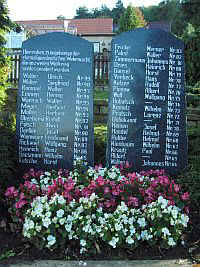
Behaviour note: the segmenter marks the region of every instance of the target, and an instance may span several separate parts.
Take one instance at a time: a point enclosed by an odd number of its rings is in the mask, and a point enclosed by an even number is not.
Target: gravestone
[[[22,169],[28,169],[32,167],[40,169],[53,169],[66,168],[71,169],[76,159],[82,158],[83,162],[93,165],[93,69],[93,48],[92,44],[81,38],[65,33],[57,32],[59,33],[50,33],[34,37],[24,42],[22,46],[18,101],[17,118],[17,137],[19,164]]]
[[[184,46],[182,42],[169,33],[158,29],[139,29],[132,31],[123,33],[116,37],[112,42],[111,84],[111,90],[109,102],[108,136],[107,153],[107,161],[108,165],[113,165],[128,162],[132,163],[134,170],[163,169],[172,174],[184,169],[187,163],[187,144],[185,110],[184,75]]]

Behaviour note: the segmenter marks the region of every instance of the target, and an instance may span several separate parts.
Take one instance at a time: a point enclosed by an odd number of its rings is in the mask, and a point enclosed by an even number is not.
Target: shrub
[[[142,243],[146,242],[151,245],[158,245],[166,248],[175,246],[180,239],[183,232],[187,225],[189,219],[188,214],[189,193],[183,192],[180,186],[172,179],[164,174],[164,170],[154,170],[147,172],[135,173],[129,172],[129,167],[128,163],[126,167],[120,166],[109,169],[98,166],[91,168],[84,172],[76,168],[70,172],[66,171],[36,172],[33,170],[23,176],[25,180],[18,188],[10,187],[7,189],[5,194],[8,200],[10,206],[9,210],[17,223],[23,227],[23,235],[39,247],[53,249],[57,247],[69,247],[75,242],[76,246],[80,248],[80,253],[90,252],[94,250],[99,251],[105,246],[110,246],[113,248],[129,248],[133,249]]]
[[[105,166],[106,160],[106,149],[107,131],[107,126],[105,125],[96,125],[94,128],[94,160],[95,164],[99,164],[97,163],[102,162]]]
[[[10,129],[6,127],[0,126],[0,148],[1,146],[0,155],[0,188],[4,189],[10,185],[16,185],[17,183],[16,173],[17,169],[17,157],[16,153],[15,136],[15,132],[11,131]]]

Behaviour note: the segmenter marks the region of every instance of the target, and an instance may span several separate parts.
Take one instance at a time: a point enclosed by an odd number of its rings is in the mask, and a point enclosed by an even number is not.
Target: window
[[[94,53],[99,53],[100,51],[100,42],[93,42],[94,48]]]

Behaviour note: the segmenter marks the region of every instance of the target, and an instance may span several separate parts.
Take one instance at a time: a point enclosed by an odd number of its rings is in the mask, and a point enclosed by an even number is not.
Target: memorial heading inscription
[[[23,43],[22,50],[22,59],[20,73],[20,78],[18,100],[17,123],[17,136],[19,160],[20,165],[24,168],[36,167],[45,169],[52,168],[56,169],[63,168],[71,168],[75,160],[79,158],[91,165],[93,164],[93,96],[92,92],[93,88],[93,63],[92,59],[93,53],[93,48],[91,43],[78,37],[65,33],[50,33],[31,38]]]
[[[111,91],[109,103],[108,137],[107,154],[107,161],[109,165],[131,162],[136,170],[161,168],[166,170],[170,173],[176,173],[185,167],[187,163],[187,144],[185,110],[184,73],[184,46],[182,42],[170,34],[161,30],[155,30],[138,29],[133,31],[122,33],[112,41],[111,87]]]

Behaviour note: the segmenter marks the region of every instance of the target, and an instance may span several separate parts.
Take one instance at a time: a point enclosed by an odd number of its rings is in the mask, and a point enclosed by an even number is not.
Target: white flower
[[[189,217],[187,215],[183,214],[181,214],[181,224],[185,227],[187,227],[187,224],[189,220]]]
[[[55,225],[58,221],[58,218],[56,217],[55,216],[52,220],[52,221]]]
[[[119,205],[117,209],[121,211],[127,211],[128,209],[128,208],[125,203],[126,202],[121,202],[121,203],[120,207]]]
[[[66,201],[63,196],[58,196],[58,203],[62,205],[66,204]]]
[[[36,179],[31,179],[31,183],[36,184],[34,185],[38,185],[38,183]]]
[[[176,244],[176,243],[173,238],[170,237],[168,240],[168,245],[171,246],[175,246]]]
[[[166,236],[167,235],[171,235],[171,234],[168,229],[169,228],[164,227],[163,229],[162,227],[162,232],[164,235],[165,238]]]
[[[58,213],[56,213],[58,218],[59,218],[63,217],[64,213],[64,211],[65,210],[61,209],[56,212]]]
[[[116,173],[112,172],[110,173],[109,174],[109,178],[114,179],[115,179],[116,175],[117,177]]]
[[[178,210],[174,209],[171,211],[171,213],[174,219],[177,219],[178,214]]]
[[[43,196],[45,197],[41,197],[41,203],[43,203],[47,202],[48,198],[47,200],[47,196]]]
[[[43,173],[48,176],[51,176],[51,173],[47,172]]]
[[[86,241],[82,239],[81,241],[80,239],[80,244],[82,247],[86,246]]]
[[[171,217],[170,221],[170,225],[173,225],[171,226],[175,225],[175,222]]]
[[[49,178],[47,176],[46,179],[45,177],[43,181],[45,185],[47,185],[49,181]]]
[[[51,213],[52,214],[49,210],[45,215],[47,217],[51,217]]]
[[[67,232],[71,232],[72,226],[72,224],[65,224],[65,228]]]
[[[158,203],[161,204],[161,208],[164,209],[166,208],[168,204],[168,200],[165,199],[161,196],[159,196],[158,199]]]
[[[47,217],[42,219],[43,225],[44,227],[48,228],[51,223],[51,220]]]
[[[94,201],[97,197],[94,192],[93,194],[92,192],[92,195],[90,197],[90,201]]]
[[[117,237],[113,237],[111,241],[109,241],[109,244],[114,248],[116,248],[116,245],[119,240],[119,238]]]
[[[61,218],[59,221],[60,225],[63,225],[65,223],[66,219],[67,218]]]
[[[130,233],[131,235],[135,234],[136,231],[134,227],[132,225],[130,228]]]
[[[47,238],[48,243],[48,247],[54,245],[56,243],[56,239],[53,235],[49,235]]]
[[[122,225],[120,223],[116,223],[115,225],[115,229],[116,231],[120,231],[122,229]]]
[[[146,225],[145,218],[140,218],[137,220],[137,224],[138,223],[140,227],[145,227]]]
[[[28,225],[29,223],[29,229],[33,229],[35,224],[32,220],[29,220]]]
[[[153,236],[149,234],[147,230],[145,230],[141,232],[141,238],[144,240],[148,240],[152,238]]]
[[[87,251],[86,248],[82,247],[80,250],[80,254],[81,254]],[[83,265],[86,266],[86,264]]]
[[[104,168],[100,168],[98,171],[100,176],[102,176],[103,178],[105,171],[108,169]]]
[[[134,239],[131,238],[131,236],[129,236],[126,238],[126,242],[129,244],[133,244],[135,242]]]
[[[35,229],[36,229],[37,232],[40,232],[42,228],[40,225],[36,225]]]

